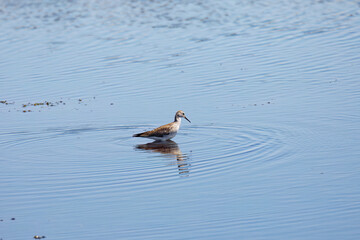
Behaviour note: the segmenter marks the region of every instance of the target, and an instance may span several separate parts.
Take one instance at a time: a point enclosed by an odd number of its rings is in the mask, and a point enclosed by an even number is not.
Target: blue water
[[[35,1],[6,1],[0,2],[0,155],[0,240],[32,239],[36,234],[50,239],[306,239],[356,239],[360,232],[360,147],[360,3],[356,1],[147,1]],[[192,124],[184,121],[179,132],[172,142],[158,144],[146,139],[132,138],[132,134],[151,129],[172,121],[177,110],[184,110]]]

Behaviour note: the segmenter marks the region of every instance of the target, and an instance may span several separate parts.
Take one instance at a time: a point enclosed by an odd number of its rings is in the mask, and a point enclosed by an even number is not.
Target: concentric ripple
[[[236,168],[238,168],[256,171],[265,164],[276,164],[278,160],[289,154],[285,141],[286,137],[290,137],[290,133],[279,129],[255,126],[234,124],[232,125],[220,125],[198,126],[187,131],[192,131],[187,136],[191,138],[184,146],[197,146],[196,150],[194,150],[192,156],[196,161],[193,165],[193,173],[200,176],[216,173],[221,174]],[[192,138],[191,135],[197,134],[197,138]]]
[[[245,125],[218,125],[214,124],[205,126],[185,126],[173,141],[164,143],[152,143],[147,140],[130,138],[133,133],[146,126],[139,126],[84,127],[47,129],[37,132],[22,132],[2,134],[7,136],[7,141],[2,143],[8,150],[2,159],[5,169],[21,162],[21,168],[22,176],[18,176],[15,171],[3,172],[0,178],[3,184],[13,184],[15,188],[8,188],[5,199],[15,199],[6,203],[11,204],[18,204],[22,202],[44,204],[41,200],[45,197],[65,199],[84,198],[95,195],[100,198],[109,197],[115,194],[168,187],[168,184],[182,184],[182,176],[195,182],[216,174],[223,175],[233,171],[260,171],[269,164],[278,164],[279,160],[289,153],[286,149],[285,143],[288,132],[273,128]],[[22,149],[22,156],[16,154],[18,148]],[[51,201],[46,202],[51,205]]]

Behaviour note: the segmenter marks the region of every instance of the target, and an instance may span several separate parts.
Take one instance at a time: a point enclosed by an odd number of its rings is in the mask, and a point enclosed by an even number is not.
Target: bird
[[[175,137],[180,127],[181,123],[181,118],[184,118],[191,123],[192,122],[188,119],[183,111],[180,110],[176,112],[175,116],[174,121],[165,125],[163,125],[150,131],[142,132],[143,133],[134,134],[133,137],[141,137],[148,138],[152,139],[156,141],[166,141]]]

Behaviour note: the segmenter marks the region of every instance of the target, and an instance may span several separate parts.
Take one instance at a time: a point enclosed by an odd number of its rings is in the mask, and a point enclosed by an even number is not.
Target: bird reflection
[[[160,153],[172,158],[176,158],[176,164],[180,175],[183,176],[189,176],[189,166],[190,166],[187,162],[188,157],[184,154],[183,155],[177,143],[173,141],[169,140],[166,141],[162,142],[160,142],[156,141],[151,143],[136,145],[136,149],[147,150],[145,151]]]

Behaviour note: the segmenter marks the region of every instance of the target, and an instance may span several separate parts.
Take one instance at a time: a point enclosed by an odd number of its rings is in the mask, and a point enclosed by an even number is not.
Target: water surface
[[[0,237],[4,240],[30,239],[36,235],[54,239],[353,239],[360,234],[360,191],[358,187],[360,180],[360,110],[359,106],[360,90],[360,4],[356,1],[118,1],[7,1],[0,2],[0,202]],[[150,129],[172,121],[176,111],[182,109],[193,123],[183,122],[180,131],[172,142],[158,143],[130,137],[135,133]]]

